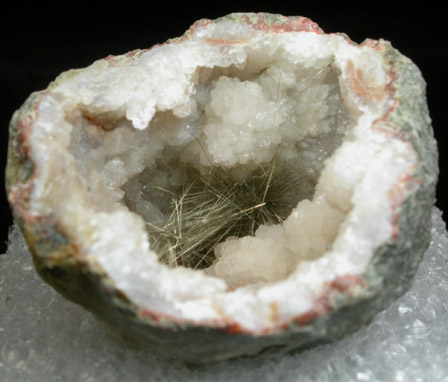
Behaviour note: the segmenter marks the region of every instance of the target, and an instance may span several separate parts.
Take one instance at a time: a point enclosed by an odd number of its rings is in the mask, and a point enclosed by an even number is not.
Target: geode
[[[430,239],[430,218],[437,175],[437,152],[425,98],[425,84],[417,67],[385,41],[367,40],[358,46],[343,34],[326,34],[307,18],[248,13],[231,15],[215,20],[199,20],[181,37],[147,50],[136,50],[122,56],[110,56],[86,68],[63,73],[44,91],[33,93],[11,119],[6,188],[14,216],[24,234],[39,274],[63,295],[122,329],[128,337],[166,356],[197,363],[268,352],[285,352],[332,340],[363,325],[407,289]],[[189,181],[186,166],[204,176],[217,171],[226,173],[235,185],[249,184],[258,170],[274,162],[292,177],[298,174],[307,186],[285,217],[275,224],[264,222],[250,236],[224,235],[213,249],[213,263],[205,269],[167,266],[155,249],[148,226],[167,219],[174,209],[172,196]],[[197,222],[198,226],[210,224],[206,217]]]

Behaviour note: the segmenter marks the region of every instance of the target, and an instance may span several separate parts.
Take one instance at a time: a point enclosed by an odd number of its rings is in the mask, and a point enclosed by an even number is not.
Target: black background
[[[0,21],[1,42],[0,51],[0,166],[2,179],[6,162],[9,120],[16,109],[20,107],[31,92],[43,89],[60,73],[71,68],[84,67],[110,54],[117,55],[139,48],[143,49],[181,35],[196,20],[203,18],[213,19],[234,12],[266,12],[306,16],[317,22],[326,33],[344,32],[355,42],[360,43],[366,38],[390,40],[392,45],[414,61],[421,70],[428,85],[427,94],[429,108],[436,137],[439,143],[441,173],[437,191],[437,204],[443,211],[447,210],[446,202],[447,184],[444,164],[447,160],[447,154],[444,150],[447,107],[446,102],[448,59],[445,29],[447,23],[440,9],[427,2],[418,7],[395,3],[383,4],[375,2],[357,2],[356,6],[341,2],[328,4],[319,2],[277,4],[273,1],[266,5],[259,2],[254,5],[229,1],[224,4],[193,5],[174,1],[156,6],[147,3],[144,7],[127,8],[122,2],[120,9],[95,10],[77,3],[66,3],[67,8],[62,11],[55,8],[36,11],[26,10],[4,11]],[[0,254],[5,252],[8,227],[13,223],[3,185],[0,190],[1,221],[0,234]]]

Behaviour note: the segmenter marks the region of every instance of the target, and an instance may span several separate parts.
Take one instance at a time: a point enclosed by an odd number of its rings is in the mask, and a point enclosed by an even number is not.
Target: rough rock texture
[[[345,99],[348,108],[358,110],[348,102],[358,99],[361,108],[375,109],[377,96],[384,101],[377,107],[387,111],[366,127],[387,137],[389,143],[408,148],[415,160],[410,168],[400,172],[396,179],[386,171],[382,177],[393,185],[387,192],[391,218],[386,227],[370,226],[369,203],[360,203],[366,210],[363,222],[367,228],[361,233],[373,236],[391,227],[390,237],[377,248],[366,269],[360,274],[352,273],[340,274],[322,284],[312,299],[312,306],[300,314],[287,316],[284,320],[278,319],[279,308],[290,308],[285,304],[270,304],[269,309],[273,325],[264,325],[264,317],[253,314],[245,322],[244,315],[236,319],[240,309],[235,305],[224,304],[221,309],[234,309],[234,318],[228,314],[208,319],[206,314],[196,321],[190,317],[185,319],[166,302],[167,297],[153,289],[146,293],[156,302],[147,306],[140,305],[141,290],[132,295],[116,285],[122,280],[113,279],[105,270],[109,256],[95,256],[107,240],[102,236],[96,242],[93,233],[101,234],[101,222],[113,219],[118,223],[142,225],[141,221],[119,210],[115,215],[99,214],[85,226],[69,226],[76,219],[86,219],[82,212],[97,202],[74,191],[87,189],[80,179],[58,176],[75,170],[75,161],[66,159],[64,148],[53,145],[54,141],[70,141],[69,131],[62,128],[67,121],[61,118],[61,130],[54,130],[54,136],[45,137],[48,126],[40,122],[45,116],[40,104],[64,102],[64,96],[59,94],[53,99],[49,97],[58,85],[63,88],[78,76],[82,77],[85,72],[75,71],[64,74],[46,91],[33,94],[12,118],[7,175],[7,187],[16,220],[23,231],[37,269],[42,277],[66,297],[86,307],[103,319],[126,329],[127,334],[162,354],[192,362],[219,360],[246,354],[285,352],[334,339],[369,322],[375,313],[386,307],[409,287],[418,264],[430,241],[430,216],[438,170],[436,145],[433,138],[425,98],[424,82],[416,66],[385,42],[368,40],[361,45],[362,49],[372,49],[374,56],[382,58],[382,65],[388,77],[387,86],[378,85],[379,77],[368,71],[362,72],[349,60],[346,70],[346,85],[354,95]],[[272,33],[292,33],[298,31],[322,34],[319,28],[307,19],[253,14],[231,16],[215,21],[218,26],[225,21]],[[109,58],[94,64],[93,71],[124,66],[143,53],[132,52],[120,58]],[[82,121],[93,119],[104,130],[109,130],[110,112],[92,115],[92,110],[79,108],[72,118],[82,117]],[[45,162],[46,150],[36,155],[39,150],[29,139],[43,135],[52,155],[60,155],[61,161]],[[74,194],[79,196],[77,206],[65,206],[63,195],[57,195],[58,187],[67,187],[68,178]],[[148,115],[135,109],[127,109],[126,116],[137,129],[143,129]],[[138,234],[124,237],[111,236],[109,241],[120,247],[120,239],[138,242],[138,248],[148,249]],[[210,21],[199,22],[183,39],[171,43],[187,41],[192,33],[202,25],[210,25]],[[337,204],[344,199],[344,192],[337,196],[328,191],[326,197]],[[189,279],[192,286],[186,295],[194,290],[195,282],[201,285],[204,277],[197,275]],[[218,290],[224,284],[215,279],[207,279],[209,288]],[[110,161],[105,171],[115,172],[121,163]],[[165,275],[174,284],[175,275],[187,274],[183,269]],[[56,180],[46,189],[41,189],[45,176]],[[123,110],[117,110],[113,117],[124,123]],[[169,292],[175,295],[178,291],[183,304],[183,291],[174,287]],[[111,192],[111,200],[119,200],[123,193]],[[352,198],[362,199],[362,186]],[[159,275],[154,266],[150,282]],[[173,112],[181,115],[186,111],[175,108]],[[38,203],[33,197],[40,192],[42,196]],[[59,211],[44,208],[58,205]],[[294,290],[287,289],[283,294],[295,294]],[[324,168],[322,176],[330,176]],[[190,315],[197,310],[189,308]],[[357,216],[363,218],[362,209]],[[107,102],[99,96],[99,102]],[[161,283],[160,290],[167,287]],[[230,157],[221,157],[222,162]],[[349,201],[343,207],[348,209]],[[72,214],[60,213],[66,210]],[[358,232],[353,230],[356,239]]]
[[[298,354],[275,357],[259,357],[234,360],[191,369],[177,362],[167,362],[151,352],[144,352],[126,344],[115,330],[101,323],[92,315],[61,297],[35,274],[29,254],[20,231],[16,228],[11,232],[8,252],[0,257],[0,381],[42,381],[80,380],[85,381],[165,381],[169,380],[198,381],[280,381],[377,382],[392,381],[445,382],[448,371],[447,331],[448,307],[446,296],[448,292],[448,235],[440,211],[434,208],[432,216],[432,239],[410,290],[384,311],[376,315],[372,323],[339,341]]]

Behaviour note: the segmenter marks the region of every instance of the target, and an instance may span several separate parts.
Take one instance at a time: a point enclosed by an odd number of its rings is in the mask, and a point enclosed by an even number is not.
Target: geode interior
[[[349,124],[350,115],[342,100],[338,80],[338,69],[331,64],[331,56],[317,61],[296,65],[275,50],[265,52],[260,47],[251,51],[244,63],[227,67],[200,67],[193,73],[191,95],[187,102],[165,111],[158,111],[143,130],[135,129],[123,113],[115,110],[100,110],[80,104],[68,117],[73,126],[69,148],[75,158],[80,172],[86,181],[96,207],[104,211],[109,211],[121,203],[150,223],[163,222],[171,212],[172,193],[187,181],[185,167],[190,166],[203,173],[218,168],[227,172],[234,183],[245,183],[254,170],[273,161],[284,171],[300,175],[304,190],[290,204],[295,206],[303,199],[312,200],[315,185],[326,160],[338,147]],[[214,250],[218,259],[207,272],[226,280],[231,286],[280,280],[292,271],[300,260],[318,258],[332,243],[344,214],[326,204],[317,209],[309,207],[309,201],[301,206],[301,217],[297,212],[281,227],[262,225],[254,237],[222,239],[223,243]],[[288,243],[296,234],[289,235],[301,221],[311,221],[315,222],[299,234],[299,243]],[[316,236],[315,224],[326,224],[326,228]]]

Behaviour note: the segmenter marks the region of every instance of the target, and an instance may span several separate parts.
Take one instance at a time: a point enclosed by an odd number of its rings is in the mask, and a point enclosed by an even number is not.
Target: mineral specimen
[[[425,99],[425,85],[418,68],[387,42],[368,40],[358,46],[342,34],[326,34],[310,19],[266,14],[234,14],[215,20],[198,20],[184,36],[152,48],[102,60],[87,68],[63,73],[46,90],[32,94],[11,120],[7,178],[8,195],[16,219],[25,236],[40,275],[66,297],[86,307],[100,317],[123,328],[127,335],[167,356],[199,363],[269,350],[287,351],[331,340],[360,327],[407,289],[429,240],[431,211],[437,174],[437,152]]]

